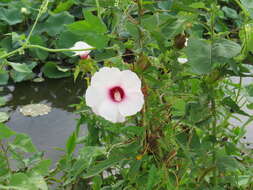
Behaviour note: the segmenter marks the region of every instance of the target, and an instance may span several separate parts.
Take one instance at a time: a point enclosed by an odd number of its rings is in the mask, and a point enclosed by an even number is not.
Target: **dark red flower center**
[[[109,95],[111,99],[115,102],[120,102],[124,99],[125,95],[125,93],[123,89],[119,86],[116,86],[109,89]]]

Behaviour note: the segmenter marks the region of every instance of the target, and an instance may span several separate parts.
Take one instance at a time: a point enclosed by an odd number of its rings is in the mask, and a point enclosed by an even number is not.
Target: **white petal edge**
[[[103,86],[107,88],[112,87],[116,85],[120,85],[121,81],[121,77],[122,73],[118,68],[114,67],[104,67],[102,68],[92,76],[91,81],[91,86],[95,86],[99,87]]]
[[[98,106],[107,98],[106,89],[102,88],[97,88],[94,86],[89,86],[86,91],[85,96],[86,104],[91,107],[96,107]]]
[[[144,96],[142,92],[140,91],[138,92],[134,92],[127,94],[127,96],[125,100],[119,104],[119,111],[121,115],[126,116],[130,116],[135,114],[140,111],[141,111],[142,108],[144,103]]]
[[[137,74],[129,70],[125,70],[120,73],[122,73],[121,77],[122,77],[121,79],[122,85],[125,91],[129,92],[133,92],[138,91],[141,89],[141,81],[139,77],[138,78]]]
[[[189,61],[188,60],[187,58],[178,58],[177,60],[178,62],[183,64]]]
[[[112,122],[113,123],[120,122],[118,121],[123,119],[122,118],[119,114],[120,114],[118,108],[118,104],[116,104],[113,102],[109,100],[105,100],[105,102],[104,100],[100,106],[99,105],[98,111],[98,115],[102,116],[105,119]]]
[[[79,41],[75,43],[73,47],[69,48],[72,50],[77,49],[84,49],[93,48],[93,47],[86,43],[82,41]],[[75,55],[83,55],[87,54],[86,55],[90,53],[91,51],[92,50],[87,50],[85,51],[74,51]]]

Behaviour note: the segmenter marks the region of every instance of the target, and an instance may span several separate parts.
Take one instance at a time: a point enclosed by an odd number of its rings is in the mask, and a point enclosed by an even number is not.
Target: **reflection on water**
[[[74,83],[72,78],[66,78],[64,79],[56,80],[48,79],[44,82],[40,83],[30,82],[31,81],[26,82],[18,83],[14,85],[5,86],[3,90],[0,94],[6,96],[11,99],[8,103],[9,108],[16,111],[17,106],[30,104],[31,103],[47,102],[53,107],[68,111],[73,111],[68,105],[80,102],[78,96],[83,96],[85,90],[84,81],[80,80]]]
[[[56,147],[65,147],[65,141],[75,128],[77,115],[72,113],[73,109],[68,105],[79,103],[80,99],[78,97],[84,95],[85,91],[84,81],[78,81],[74,83],[72,78],[68,78],[64,79],[60,79],[56,80],[48,79],[44,82],[40,83],[30,82],[24,82],[13,85],[5,86],[3,91],[0,91],[0,95],[7,97],[9,100],[5,108],[1,109],[10,113],[10,119],[6,124],[16,131],[28,134],[32,138],[33,142],[40,151],[46,151],[45,156],[50,158],[55,161],[62,153],[53,149]],[[26,105],[32,103],[43,103],[52,107],[52,111],[47,115],[35,117],[27,117],[22,115],[19,111],[20,106]]]

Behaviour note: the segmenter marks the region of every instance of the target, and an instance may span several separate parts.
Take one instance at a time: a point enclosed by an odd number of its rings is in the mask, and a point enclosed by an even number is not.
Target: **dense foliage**
[[[252,109],[253,85],[243,86],[242,79],[246,77],[252,77],[253,49],[253,0],[76,0],[44,0],[1,0],[0,8],[0,84],[5,85],[11,82],[15,83],[42,77],[48,78],[81,77],[86,78],[88,85],[90,77],[101,67],[106,66],[132,70],[142,79],[142,90],[145,96],[145,104],[141,112],[129,118],[124,123],[114,124],[94,114],[86,104],[84,99],[75,107],[80,116],[76,129],[66,141],[65,153],[53,167],[51,161],[43,158],[43,154],[36,149],[27,135],[16,133],[3,123],[0,124],[0,189],[34,190],[59,189],[102,189],[189,190],[253,190],[253,165],[252,152],[242,141],[246,128],[252,120],[252,116],[241,107]],[[73,54],[70,49],[76,41],[84,41],[96,48],[90,53],[91,59],[81,59]],[[9,117],[1,111],[0,121],[4,122]],[[247,121],[243,123],[239,120],[240,115],[247,117]],[[88,134],[82,137],[81,132],[87,126]],[[187,63],[180,63],[177,58],[187,58]],[[233,82],[230,77],[238,77],[238,83]],[[231,118],[237,119],[239,124],[231,123]],[[0,105],[4,106],[5,100],[0,97]]]

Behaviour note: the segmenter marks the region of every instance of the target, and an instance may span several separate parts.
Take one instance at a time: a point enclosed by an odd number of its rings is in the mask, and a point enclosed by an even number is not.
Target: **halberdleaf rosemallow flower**
[[[86,43],[82,41],[79,41],[75,43],[73,47],[69,48],[72,50],[85,49],[93,48],[93,47]],[[92,51],[90,50],[87,50],[83,51],[74,51],[76,57],[76,55],[79,55],[81,59],[88,59],[89,57],[89,53]]]
[[[178,62],[183,64],[188,62],[188,60],[189,59],[180,57],[178,58],[177,59]]]
[[[133,72],[129,70],[125,70],[121,71],[117,68],[113,67],[111,68],[107,67],[103,67],[97,72],[93,75],[91,79],[91,83],[87,90],[85,95],[86,103],[96,114],[101,116],[105,119],[110,121],[114,123],[121,122],[125,122],[125,117],[133,115],[140,111],[142,109],[144,102],[144,96],[141,90],[141,81],[137,75]]]

